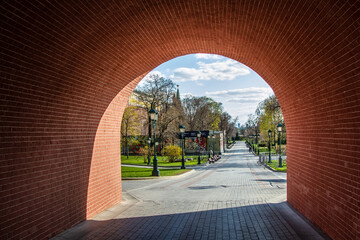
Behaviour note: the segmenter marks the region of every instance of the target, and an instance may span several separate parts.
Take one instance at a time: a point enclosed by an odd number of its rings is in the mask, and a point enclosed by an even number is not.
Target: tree
[[[220,122],[219,126],[220,130],[225,131],[226,135],[226,141],[228,141],[229,137],[230,137],[236,134],[236,123],[238,120],[238,118],[235,118],[233,121],[231,115],[226,112],[221,113]]]
[[[158,126],[158,136],[161,142],[161,143],[162,148],[164,144],[166,140],[166,139],[170,139],[177,135],[179,130],[178,131],[178,127],[180,123],[182,118],[181,111],[176,105],[171,104],[165,109],[161,110],[161,113],[159,117]]]
[[[139,129],[138,126],[137,121],[138,115],[136,109],[137,108],[133,106],[129,106],[125,108],[123,115],[121,127],[121,135],[122,141],[121,141],[124,146],[126,150],[127,156],[128,159],[129,155],[129,145],[138,143],[136,139],[131,137],[132,136],[136,135]]]
[[[178,123],[183,117],[183,113],[181,108],[181,104],[177,104],[177,100],[175,96],[175,85],[171,79],[166,79],[156,74],[154,75],[150,75],[147,81],[142,85],[137,87],[134,92],[137,94],[140,101],[148,113],[151,108],[157,109],[159,113],[159,117],[156,124],[157,128],[157,138],[159,139],[162,147],[165,139],[174,136],[178,131]],[[152,139],[152,126],[150,123],[150,117],[148,116],[149,135]]]
[[[195,117],[199,107],[199,100],[195,97],[186,97],[186,98],[182,100],[182,104],[186,118],[187,124],[185,124],[188,130],[192,131],[195,129],[196,119]]]
[[[261,132],[265,135],[269,129],[273,131],[273,138],[275,142],[275,136],[277,132],[276,127],[279,122],[284,122],[282,112],[279,104],[275,95],[273,95],[267,98],[259,104],[258,108],[261,108],[261,114],[259,118],[260,128]]]
[[[259,126],[258,127],[259,120],[259,116],[253,114],[249,114],[248,116],[248,120],[245,123],[245,129],[246,127],[245,134],[248,135],[253,135],[257,134]]]
[[[202,130],[220,130],[219,126],[221,121],[221,116],[223,109],[222,104],[217,102],[210,98],[206,97],[197,97],[191,96],[193,97],[188,97],[183,100],[182,103],[189,128],[187,128],[191,131]]]
[[[255,114],[250,114],[248,119],[245,125],[246,130],[246,134],[250,135],[260,133],[260,137],[262,141],[268,141],[268,130],[272,131],[273,140],[275,143],[277,130],[276,126],[280,122],[283,126],[283,132],[285,132],[285,125],[281,109],[277,99],[274,94],[259,103],[256,109]],[[282,135],[286,138],[286,135]]]

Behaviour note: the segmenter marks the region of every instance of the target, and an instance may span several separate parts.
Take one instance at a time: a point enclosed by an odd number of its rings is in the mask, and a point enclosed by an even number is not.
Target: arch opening
[[[120,196],[102,186],[114,184],[113,188],[121,189],[119,180],[109,183],[117,177],[110,169],[103,180],[99,171],[106,161],[114,165],[119,164],[119,147],[112,151],[119,142],[119,114],[139,80],[135,79],[160,64],[177,56],[199,52],[206,52],[226,56],[248,65],[266,80],[276,93],[286,119],[288,135],[288,158],[292,161],[288,175],[288,202],[333,238],[350,239],[359,235],[359,198],[359,111],[360,107],[359,86],[359,13],[357,0],[344,2],[335,0],[326,2],[320,1],[288,2],[280,6],[266,1],[255,4],[248,2],[236,4],[212,1],[208,4],[192,1],[174,3],[146,1],[137,1],[116,3],[104,1],[95,5],[76,2],[69,4],[33,2],[29,3],[11,2],[2,3],[3,17],[1,44],[2,54],[1,62],[2,80],[0,87],[1,100],[1,151],[2,155],[1,182],[1,229],[6,237],[49,237],[120,200]],[[34,213],[41,215],[40,219],[33,220]],[[22,217],[21,211],[27,211],[27,217]]]

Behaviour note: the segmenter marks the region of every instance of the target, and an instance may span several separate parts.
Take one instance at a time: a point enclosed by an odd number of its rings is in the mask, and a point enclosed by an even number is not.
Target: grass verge
[[[287,170],[287,166],[286,162],[284,163],[283,161],[283,167],[279,168],[278,166],[279,164],[278,160],[272,160],[272,162],[271,163],[267,163],[267,165],[274,169],[274,170],[282,172],[286,172]]]
[[[152,177],[152,168],[129,167],[128,167],[122,167],[122,178],[137,178],[148,177]],[[174,176],[182,174],[186,172],[191,171],[191,169],[159,169],[160,173],[160,176]]]
[[[121,159],[122,164],[128,164],[143,165],[147,165],[147,160],[145,163],[144,161],[144,157],[142,156],[129,156],[129,158],[126,158],[128,157],[123,155],[122,154]],[[181,166],[181,162],[175,162],[171,163],[167,161],[167,157],[163,156],[157,156],[158,162],[158,166],[176,166],[180,167]],[[185,159],[189,158],[193,159],[185,162],[185,165],[191,166],[193,165],[197,165],[198,161],[198,156],[185,156]],[[204,155],[201,158],[201,163],[205,163],[208,159],[208,157]],[[151,156],[151,163],[153,163],[153,156]]]

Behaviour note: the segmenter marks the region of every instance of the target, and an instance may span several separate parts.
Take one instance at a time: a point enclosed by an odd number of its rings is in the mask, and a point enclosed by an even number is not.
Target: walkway
[[[71,230],[57,237],[64,239],[75,237],[85,239],[324,239],[311,226],[292,210],[286,202],[286,173],[274,173],[256,164],[257,158],[249,154],[243,142],[237,144],[229,151],[217,163],[198,168],[187,174],[169,179],[141,180],[137,181],[123,181],[124,202],[89,221],[77,230]]]

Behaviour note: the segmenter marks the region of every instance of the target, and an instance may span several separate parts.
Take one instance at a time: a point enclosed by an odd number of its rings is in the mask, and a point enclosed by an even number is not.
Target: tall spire
[[[177,92],[176,97],[179,101],[180,99],[180,94],[179,89],[179,85],[177,85]]]

